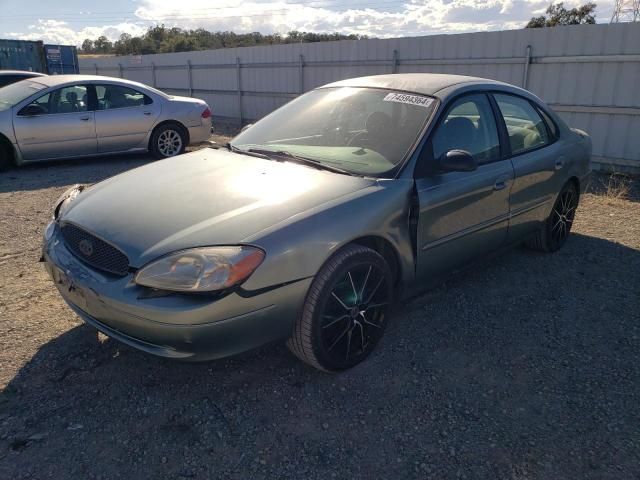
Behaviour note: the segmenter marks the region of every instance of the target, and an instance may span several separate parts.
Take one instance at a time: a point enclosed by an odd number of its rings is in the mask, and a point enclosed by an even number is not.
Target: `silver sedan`
[[[0,169],[37,161],[127,152],[150,151],[159,158],[170,157],[183,153],[186,146],[207,141],[211,132],[211,110],[204,100],[171,96],[140,83],[108,77],[81,75],[59,75],[40,77],[21,81],[0,89]]]
[[[286,339],[295,356],[324,371],[340,371],[365,359],[382,336],[393,301],[408,298],[476,258],[510,245],[524,242],[542,252],[555,252],[567,242],[580,196],[588,183],[591,140],[586,133],[569,127],[532,93],[500,82],[452,75],[402,74],[352,79],[322,87],[297,98],[241,133],[224,150],[202,150],[142,167],[92,186],[72,188],[55,204],[54,217],[45,232],[43,259],[63,298],[84,320],[106,334],[138,349],[165,357],[194,360],[225,357],[279,339]]]

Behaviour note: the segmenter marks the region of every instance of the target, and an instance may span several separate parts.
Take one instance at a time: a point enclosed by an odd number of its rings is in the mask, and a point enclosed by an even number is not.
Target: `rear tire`
[[[176,122],[170,122],[161,125],[154,130],[150,142],[150,150],[155,157],[159,159],[174,157],[185,152],[188,140],[188,136],[184,128]]]
[[[288,347],[299,359],[316,368],[326,372],[338,372],[352,367],[364,360],[373,350],[384,333],[388,308],[392,300],[392,273],[385,259],[375,251],[359,245],[349,245],[342,249],[326,262],[314,279],[306,298],[301,316],[296,322],[293,334],[287,342]]]
[[[526,246],[534,250],[548,253],[557,251],[563,246],[569,236],[574,219],[579,200],[579,193],[574,183],[570,181],[566,183],[558,195],[553,208],[549,216],[540,230],[536,232],[535,236],[526,242]]]

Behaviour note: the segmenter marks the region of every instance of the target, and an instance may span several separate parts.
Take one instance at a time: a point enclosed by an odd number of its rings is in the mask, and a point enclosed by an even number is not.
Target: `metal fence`
[[[465,34],[250,47],[153,55],[80,59],[81,73],[117,76],[142,82],[173,94],[194,96],[206,100],[212,107],[216,116],[243,122],[260,118],[301,93],[330,82],[352,77],[387,73],[432,72],[471,75],[500,80],[527,88],[542,98],[571,125],[586,130],[594,140],[594,166],[619,171],[640,171],[640,23],[589,25]]]

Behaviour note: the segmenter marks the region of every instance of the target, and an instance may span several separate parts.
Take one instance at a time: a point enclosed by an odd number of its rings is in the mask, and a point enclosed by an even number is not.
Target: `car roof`
[[[59,86],[71,83],[76,83],[89,82],[93,83],[100,82],[114,82],[136,86],[145,86],[138,82],[130,81],[125,79],[113,77],[92,75],[70,74],[63,74],[61,75],[54,75],[42,77],[37,79],[37,82],[47,86],[48,87],[52,87]]]
[[[438,97],[438,93],[455,85],[464,84],[464,86],[506,86],[507,84],[493,80],[477,77],[445,74],[427,73],[408,73],[404,74],[392,74],[369,76],[349,79],[335,82],[319,88],[340,87],[369,87],[403,91],[435,96]]]
[[[42,77],[47,76],[46,74],[37,72],[30,71],[14,70],[0,70],[0,76],[5,75],[27,75],[35,77]]]

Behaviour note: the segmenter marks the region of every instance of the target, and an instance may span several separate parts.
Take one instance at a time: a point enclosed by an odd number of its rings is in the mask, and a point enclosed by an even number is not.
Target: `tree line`
[[[277,34],[262,34],[258,32],[239,34],[229,31],[213,32],[202,29],[188,30],[175,27],[169,29],[163,25],[151,27],[141,36],[132,36],[124,32],[114,43],[105,36],[101,36],[94,40],[84,39],[79,53],[96,54],[134,55],[204,50],[249,46],[320,42],[342,40],[355,40],[369,38],[365,35],[330,33],[320,33],[292,31],[285,35]],[[533,28],[552,27],[562,25],[594,24],[596,4],[591,2],[568,10],[561,2],[549,6],[546,11],[546,15],[531,18],[525,28]]]
[[[149,28],[142,36],[135,36],[125,33],[121,34],[118,40],[112,42],[105,36],[101,36],[94,40],[86,38],[82,43],[80,53],[97,54],[135,55],[203,50],[264,45],[320,42],[340,40],[353,40],[369,38],[365,35],[346,35],[338,33],[319,33],[292,31],[285,35],[277,34],[262,34],[258,32],[239,34],[227,31],[221,32],[211,32],[204,29],[187,30],[175,27],[171,29],[162,25]]]
[[[591,2],[585,4],[571,9],[565,8],[563,2],[556,4],[550,4],[546,11],[546,14],[538,17],[532,17],[525,28],[534,28],[553,27],[561,25],[596,24],[595,14],[596,4]]]

